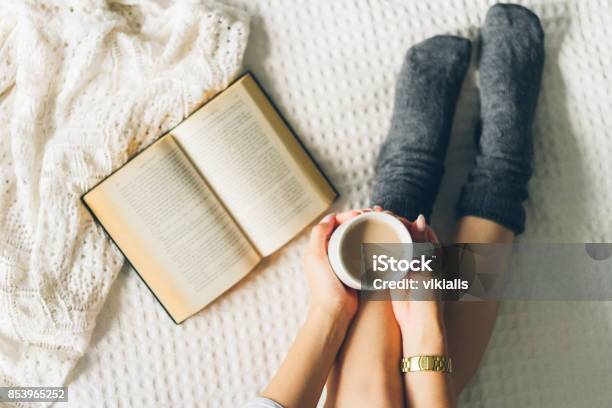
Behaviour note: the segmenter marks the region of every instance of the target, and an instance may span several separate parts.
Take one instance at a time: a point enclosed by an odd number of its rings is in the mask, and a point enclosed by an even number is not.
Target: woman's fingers
[[[375,211],[376,212],[383,212],[382,207],[378,206],[374,206],[374,208],[365,208],[357,210],[358,209],[351,210],[337,214],[336,218],[339,224],[341,224],[356,216],[366,213]]]
[[[422,214],[419,214],[419,215],[415,221],[414,223],[417,230],[417,231],[421,232],[425,232],[427,228],[427,224],[425,218]]]
[[[309,243],[307,251],[308,252],[313,255],[327,255],[327,241],[332,232],[336,222],[336,215],[332,213],[327,215],[316,225],[312,229]]]
[[[439,244],[439,240],[437,236],[431,227],[427,223],[425,218],[421,213],[413,223],[410,223],[409,230],[412,236],[414,241],[419,242],[430,242],[434,244]]]
[[[339,224],[340,224],[349,220],[350,219],[355,217],[361,214],[360,210],[348,210],[350,211],[343,212],[336,215],[336,219]]]
[[[410,230],[412,230],[412,224],[414,224],[407,219],[407,218],[399,216],[396,217]]]
[[[424,217],[420,214],[412,224],[410,232],[413,237],[413,240],[417,242],[422,242],[427,240],[427,231],[426,233],[427,226]]]

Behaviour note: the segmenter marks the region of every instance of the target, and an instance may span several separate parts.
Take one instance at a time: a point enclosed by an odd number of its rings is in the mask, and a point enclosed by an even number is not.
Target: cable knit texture
[[[96,317],[123,262],[121,255],[106,238],[78,200],[82,194],[166,130],[175,125],[213,94],[222,90],[239,72],[248,35],[248,19],[244,12],[214,3],[178,2],[166,9],[153,2],[141,1],[137,6],[102,0],[65,2],[31,1],[0,5],[0,362],[0,385],[60,385],[87,346]]]

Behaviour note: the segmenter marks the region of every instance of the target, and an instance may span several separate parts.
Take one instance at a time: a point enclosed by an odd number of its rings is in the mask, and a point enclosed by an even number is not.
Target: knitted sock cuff
[[[491,191],[491,189],[484,188],[468,184],[463,189],[457,205],[457,217],[470,216],[474,216],[490,220],[510,229],[517,235],[521,234],[525,228],[525,211],[521,202],[515,198],[509,198]]]

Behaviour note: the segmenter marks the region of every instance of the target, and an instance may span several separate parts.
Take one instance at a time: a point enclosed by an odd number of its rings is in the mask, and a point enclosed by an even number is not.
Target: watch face
[[[419,359],[419,368],[422,370],[430,370],[433,368],[432,359],[428,356],[421,356]]]

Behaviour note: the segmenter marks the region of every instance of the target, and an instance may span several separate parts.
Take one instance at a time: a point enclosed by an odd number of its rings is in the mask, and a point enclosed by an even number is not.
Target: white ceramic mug
[[[356,276],[350,272],[346,262],[343,258],[342,247],[349,232],[354,228],[361,223],[373,220],[383,222],[393,230],[402,244],[410,244],[413,242],[410,233],[404,224],[394,216],[385,213],[377,212],[369,212],[357,216],[343,223],[333,232],[328,245],[328,256],[332,269],[341,281],[347,286],[354,289],[361,290],[362,286],[361,276]],[[402,251],[402,256],[406,259],[412,259],[412,245],[405,245]],[[399,277],[392,277],[393,280]]]

